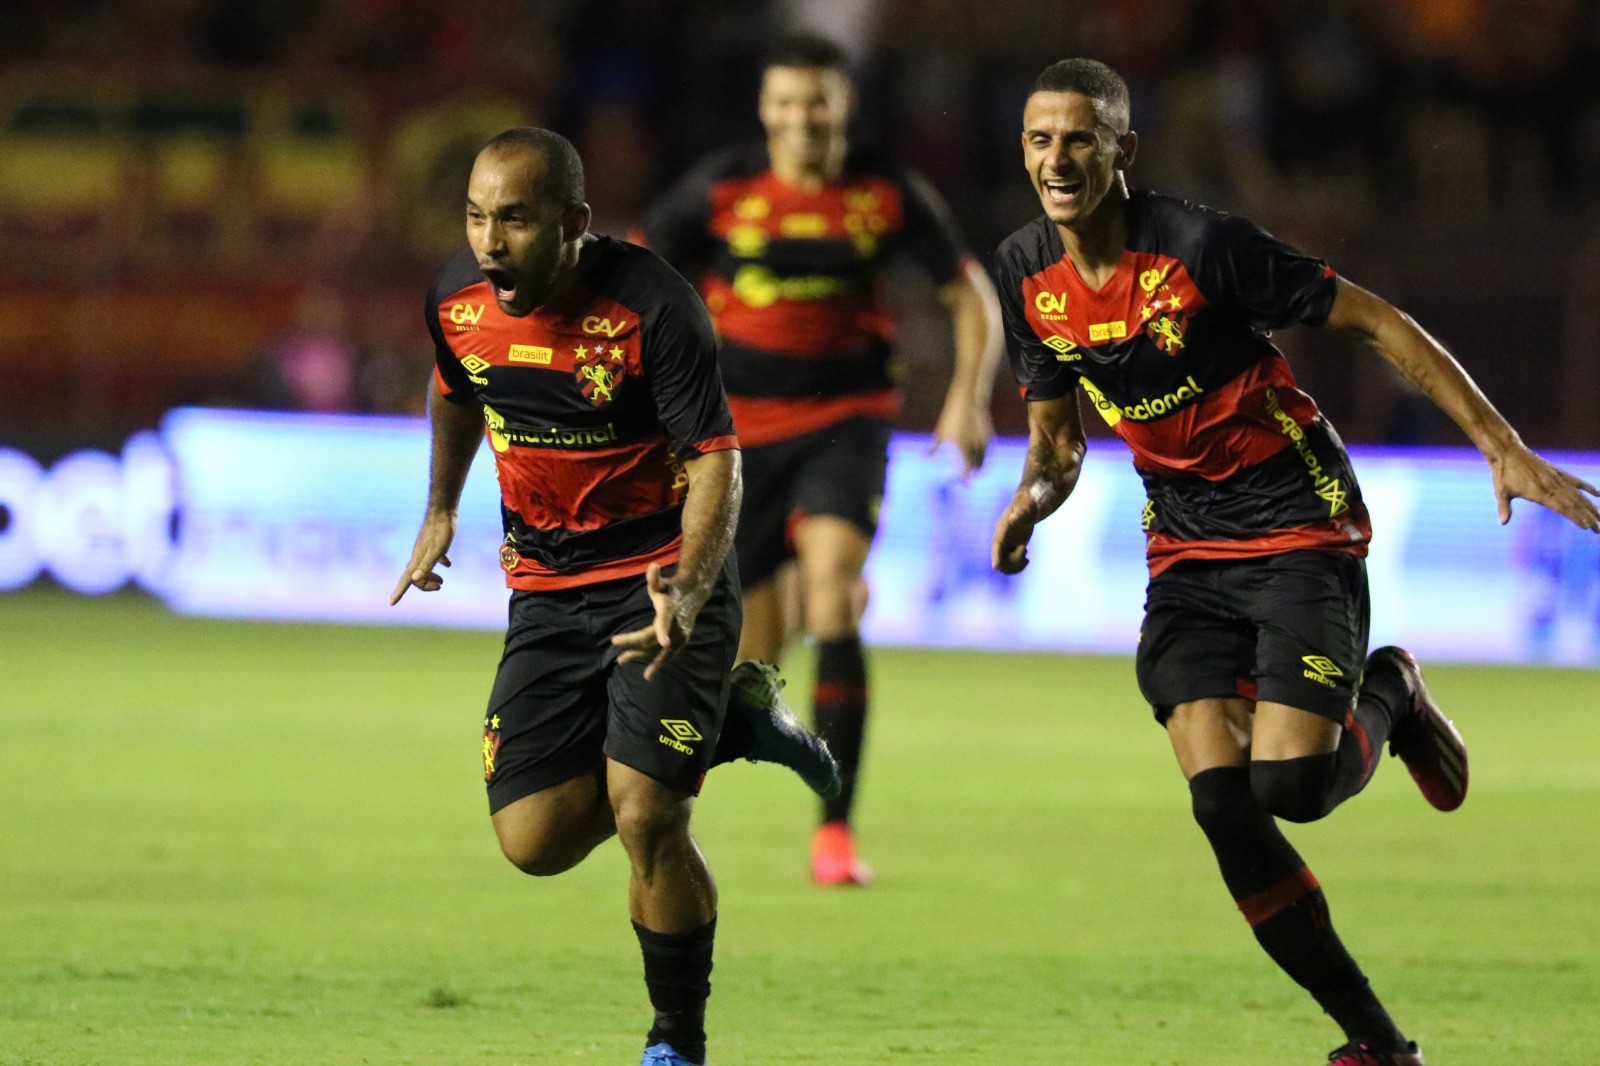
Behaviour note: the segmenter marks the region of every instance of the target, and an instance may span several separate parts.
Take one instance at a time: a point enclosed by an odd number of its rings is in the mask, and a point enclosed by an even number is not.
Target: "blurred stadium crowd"
[[[435,267],[460,245],[464,177],[479,144],[508,125],[531,122],[563,131],[581,148],[599,230],[620,234],[703,151],[760,135],[753,107],[761,54],[774,34],[802,27],[836,36],[858,60],[861,135],[886,145],[940,187],[980,254],[1037,212],[1016,148],[1020,105],[1037,70],[1069,53],[1102,57],[1129,78],[1143,144],[1133,181],[1248,215],[1407,309],[1449,343],[1511,419],[1542,446],[1600,447],[1600,226],[1600,0],[633,0],[485,0],[449,6],[416,0],[7,0],[0,8],[0,428],[13,441],[114,441],[176,403],[209,402],[317,410],[414,411],[430,353],[420,324],[422,293]],[[1352,440],[1455,440],[1372,359],[1338,340],[1309,334],[1290,343],[1297,371]],[[909,428],[926,428],[944,388],[935,318],[917,314],[928,294],[906,283]],[[995,405],[1002,430],[1022,425],[1009,389]]]

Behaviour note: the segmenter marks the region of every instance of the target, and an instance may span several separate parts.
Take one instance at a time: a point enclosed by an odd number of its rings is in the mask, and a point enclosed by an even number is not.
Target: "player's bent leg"
[[[677,1066],[681,1063],[702,1064],[706,1061],[704,1015],[710,988],[717,898],[714,880],[688,829],[694,798],[612,759],[606,771],[618,833],[630,860],[630,912],[644,961],[645,979],[656,1018],[647,1036],[644,1063]]]
[[[840,794],[842,784],[839,764],[822,738],[806,729],[780,696],[784,682],[774,664],[749,659],[736,665],[731,672],[726,718],[713,759],[713,766],[739,757],[754,762],[772,762],[792,769],[821,799],[828,800]]]
[[[518,799],[493,812],[492,823],[504,856],[522,871],[534,876],[552,876],[573,868],[597,846],[616,831],[600,772],[576,777]]]
[[[863,758],[869,699],[867,668],[859,628],[866,601],[864,572],[871,543],[870,533],[854,522],[836,515],[821,514],[804,517],[794,527],[794,542],[799,560],[805,628],[817,647],[817,674],[813,702],[816,730],[839,762],[842,785],[837,795],[823,802],[820,826],[813,839],[812,876],[822,885],[864,885],[871,881],[872,871],[857,858],[850,824]]]
[[[1345,797],[1336,787],[1342,754],[1353,760],[1360,776],[1369,769],[1357,746],[1351,745],[1341,750],[1342,725],[1318,714],[1270,701],[1257,702],[1249,777],[1256,800],[1269,814],[1297,824],[1317,820]]]
[[[745,590],[742,597],[743,620],[737,657],[741,660],[755,660],[776,663],[780,662],[787,648],[798,632],[799,618],[798,587],[798,571],[794,563],[787,563],[780,567],[769,577]]]
[[[1212,847],[1227,888],[1262,948],[1338,1022],[1350,1039],[1387,1052],[1405,1049],[1408,1045],[1370,989],[1366,979],[1333,930],[1324,895],[1314,875],[1255,797],[1248,760],[1251,746],[1250,703],[1242,699],[1216,698],[1178,704],[1166,722],[1181,769],[1189,779],[1194,817]]]

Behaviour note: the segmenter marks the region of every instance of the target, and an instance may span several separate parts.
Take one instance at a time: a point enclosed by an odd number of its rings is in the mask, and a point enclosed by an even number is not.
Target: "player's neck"
[[[1110,189],[1091,215],[1075,226],[1057,225],[1064,249],[1084,282],[1094,289],[1102,287],[1110,278],[1121,261],[1126,242],[1128,193],[1126,187],[1120,183]]]
[[[848,145],[841,141],[830,147],[826,154],[820,158],[808,158],[773,150],[769,143],[769,154],[772,172],[784,184],[803,190],[813,191],[838,179],[843,171]]]
[[[586,271],[586,265],[583,261],[584,253],[598,238],[592,233],[585,233],[582,237],[563,246],[555,278],[548,293],[535,310],[558,308],[576,286],[579,280]]]

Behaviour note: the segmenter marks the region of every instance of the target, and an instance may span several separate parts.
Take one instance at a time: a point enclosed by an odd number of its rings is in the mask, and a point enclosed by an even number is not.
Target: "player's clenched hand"
[[[657,670],[685,647],[700,609],[706,596],[693,594],[679,586],[676,578],[663,577],[660,565],[652,563],[646,574],[647,590],[655,609],[655,619],[651,626],[614,636],[611,644],[624,649],[619,661],[624,663],[649,659],[644,673],[645,680],[652,680]]]
[[[1540,504],[1590,532],[1600,532],[1600,511],[1589,497],[1600,495],[1596,487],[1558,468],[1527,448],[1518,445],[1500,456],[1490,457],[1490,464],[1501,524],[1508,523],[1512,515],[1511,499],[1521,498]]]
[[[986,451],[993,434],[993,428],[988,412],[974,403],[951,400],[946,403],[936,424],[929,455],[946,442],[954,444],[962,457],[964,478],[981,468],[985,459]]]
[[[1003,574],[1015,574],[1021,572],[1028,563],[1026,548],[1035,525],[1033,507],[1013,502],[1001,516],[997,524],[992,546],[992,567]]]
[[[408,588],[414,586],[423,591],[436,591],[442,586],[443,578],[434,571],[436,566],[451,566],[446,553],[453,540],[456,519],[454,513],[430,513],[425,518],[416,540],[410,560],[391,596],[390,605],[397,604]]]

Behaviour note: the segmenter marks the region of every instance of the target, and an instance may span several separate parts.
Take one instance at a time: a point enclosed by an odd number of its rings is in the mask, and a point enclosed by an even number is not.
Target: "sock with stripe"
[[[1190,782],[1194,816],[1212,846],[1226,886],[1263,949],[1287,975],[1301,985],[1342,1028],[1349,1040],[1363,1041],[1376,1051],[1401,1050],[1407,1043],[1371,990],[1367,980],[1334,931],[1324,895],[1311,871],[1253,795],[1251,772],[1243,767],[1220,767],[1200,772]]]
[[[819,642],[817,649],[817,673],[813,704],[816,731],[827,743],[840,767],[843,787],[838,797],[824,801],[822,820],[826,822],[848,822],[852,811],[863,750],[868,697],[868,684],[864,652],[859,636]]]

